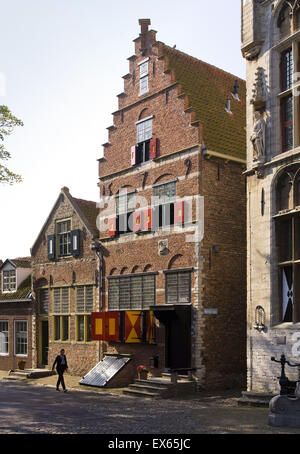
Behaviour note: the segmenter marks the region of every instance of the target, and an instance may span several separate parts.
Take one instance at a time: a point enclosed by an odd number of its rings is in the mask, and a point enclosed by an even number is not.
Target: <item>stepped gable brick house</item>
[[[76,198],[71,195],[68,188],[64,187],[61,192],[31,250],[32,258],[33,289],[36,302],[35,346],[36,350],[35,366],[47,365],[52,366],[55,357],[62,347],[66,351],[70,373],[76,375],[83,375],[99,361],[99,343],[91,341],[91,313],[98,308],[99,273],[97,257],[90,247],[97,234],[96,220],[97,214],[96,203]]]
[[[1,263],[0,270],[0,370],[8,370],[17,368],[17,360],[23,358],[26,362],[26,367],[31,367],[33,358],[32,345],[32,330],[34,315],[34,303],[31,290],[31,257],[8,259]]]
[[[119,107],[113,114],[113,125],[108,128],[109,140],[104,146],[104,157],[99,160],[99,181],[101,204],[99,227],[102,247],[105,281],[99,325],[98,338],[102,340],[102,353],[130,354],[135,364],[151,365],[152,374],[157,375],[166,369],[184,372],[195,367],[194,374],[201,386],[209,387],[238,384],[245,369],[245,267],[246,259],[244,166],[246,154],[245,145],[245,82],[236,77],[156,40],[156,32],[149,29],[150,20],[141,19],[141,34],[135,41],[135,54],[129,58],[129,73],[124,76],[124,92],[118,95]]]
[[[292,364],[299,363],[300,283],[300,147],[300,134],[299,119],[300,107],[299,88],[300,4],[298,0],[282,1],[262,1],[244,0],[242,4],[242,50],[247,66],[247,164],[248,224],[247,228],[248,254],[247,274],[248,278],[248,295],[247,299],[248,311],[248,390],[254,392],[265,392],[278,393],[279,385],[280,365],[271,361],[271,357],[279,358],[283,353]],[[290,380],[298,380],[298,370],[287,366],[286,373]]]

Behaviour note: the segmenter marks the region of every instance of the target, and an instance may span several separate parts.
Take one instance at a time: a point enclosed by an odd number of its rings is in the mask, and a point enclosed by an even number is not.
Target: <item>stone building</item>
[[[34,332],[33,347],[35,352],[34,361],[34,367],[47,365],[51,368],[55,357],[62,347],[66,351],[70,373],[74,375],[82,375],[89,371],[99,360],[99,343],[91,341],[91,312],[99,310],[99,271],[97,255],[89,248],[98,235],[96,225],[97,210],[95,202],[79,199],[72,196],[65,186],[61,191],[31,250],[32,258],[32,276],[33,294],[36,303],[34,321]]]
[[[247,208],[248,221],[247,236],[248,251],[247,255],[248,353],[248,390],[256,392],[278,392],[279,387],[277,378],[280,374],[280,366],[270,361],[273,355],[278,361],[283,353],[293,362],[299,363],[300,281],[300,251],[299,247],[300,221],[300,161],[299,92],[297,86],[299,78],[300,8],[300,0],[272,0],[264,1],[242,0],[242,52],[247,64]],[[289,368],[286,372],[290,379],[297,378],[297,369]]]
[[[18,359],[26,360],[26,367],[31,367],[33,362],[34,354],[32,347],[33,343],[34,302],[32,297],[31,286],[31,257],[8,259],[3,262],[0,267],[0,370],[9,370],[17,368]]]
[[[101,350],[101,358],[105,353],[130,355],[135,366],[142,364],[151,367],[151,374],[157,375],[166,370],[179,370],[182,374],[192,369],[200,387],[209,388],[242,384],[246,366],[246,203],[244,170],[246,161],[245,125],[245,81],[156,40],[156,31],[149,30],[150,20],[142,18],[140,34],[134,41],[136,50],[129,60],[129,71],[124,77],[124,91],[118,95],[118,108],[113,114],[113,125],[108,128],[108,142],[104,144],[104,157],[99,160],[100,215],[98,225],[102,250],[103,288],[98,317],[94,320]]]

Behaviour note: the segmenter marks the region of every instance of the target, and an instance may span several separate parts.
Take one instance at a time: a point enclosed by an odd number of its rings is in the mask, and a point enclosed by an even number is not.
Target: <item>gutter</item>
[[[208,150],[204,148],[202,151],[203,152],[203,156],[208,158],[209,159],[211,157],[216,157],[227,161],[231,161],[236,162],[241,164],[246,165],[246,159],[243,159],[235,157],[234,156],[209,150]]]

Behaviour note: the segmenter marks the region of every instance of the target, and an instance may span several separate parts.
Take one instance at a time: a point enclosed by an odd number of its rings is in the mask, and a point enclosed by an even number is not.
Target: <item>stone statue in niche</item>
[[[253,162],[263,163],[265,159],[265,135],[266,125],[265,121],[263,117],[259,111],[255,111],[254,118],[254,123],[253,132],[250,138],[253,146]]]

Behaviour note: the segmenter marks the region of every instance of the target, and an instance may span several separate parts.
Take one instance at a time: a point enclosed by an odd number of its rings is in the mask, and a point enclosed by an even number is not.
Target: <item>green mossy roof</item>
[[[96,221],[97,217],[99,213],[96,202],[79,199],[73,197],[73,199],[78,205],[83,214],[86,218],[94,230],[97,230]]]
[[[16,300],[27,299],[29,296],[31,292],[31,277],[30,275],[20,284],[18,289],[16,292],[10,293],[2,293],[1,291],[2,287],[1,278],[1,272],[0,274],[0,302],[12,300]]]
[[[165,59],[165,70],[171,70],[175,80],[182,88],[182,92],[188,97],[189,105],[195,113],[195,121],[199,121],[202,126],[203,136],[203,140],[208,150],[230,155],[240,159],[246,159],[246,86],[245,81],[216,67],[206,63],[168,46],[161,42],[157,42],[159,53],[159,57]],[[234,84],[237,79],[239,86],[239,95],[240,101],[236,101],[232,95],[234,88]],[[225,111],[227,99],[231,99],[231,108],[232,116]]]

